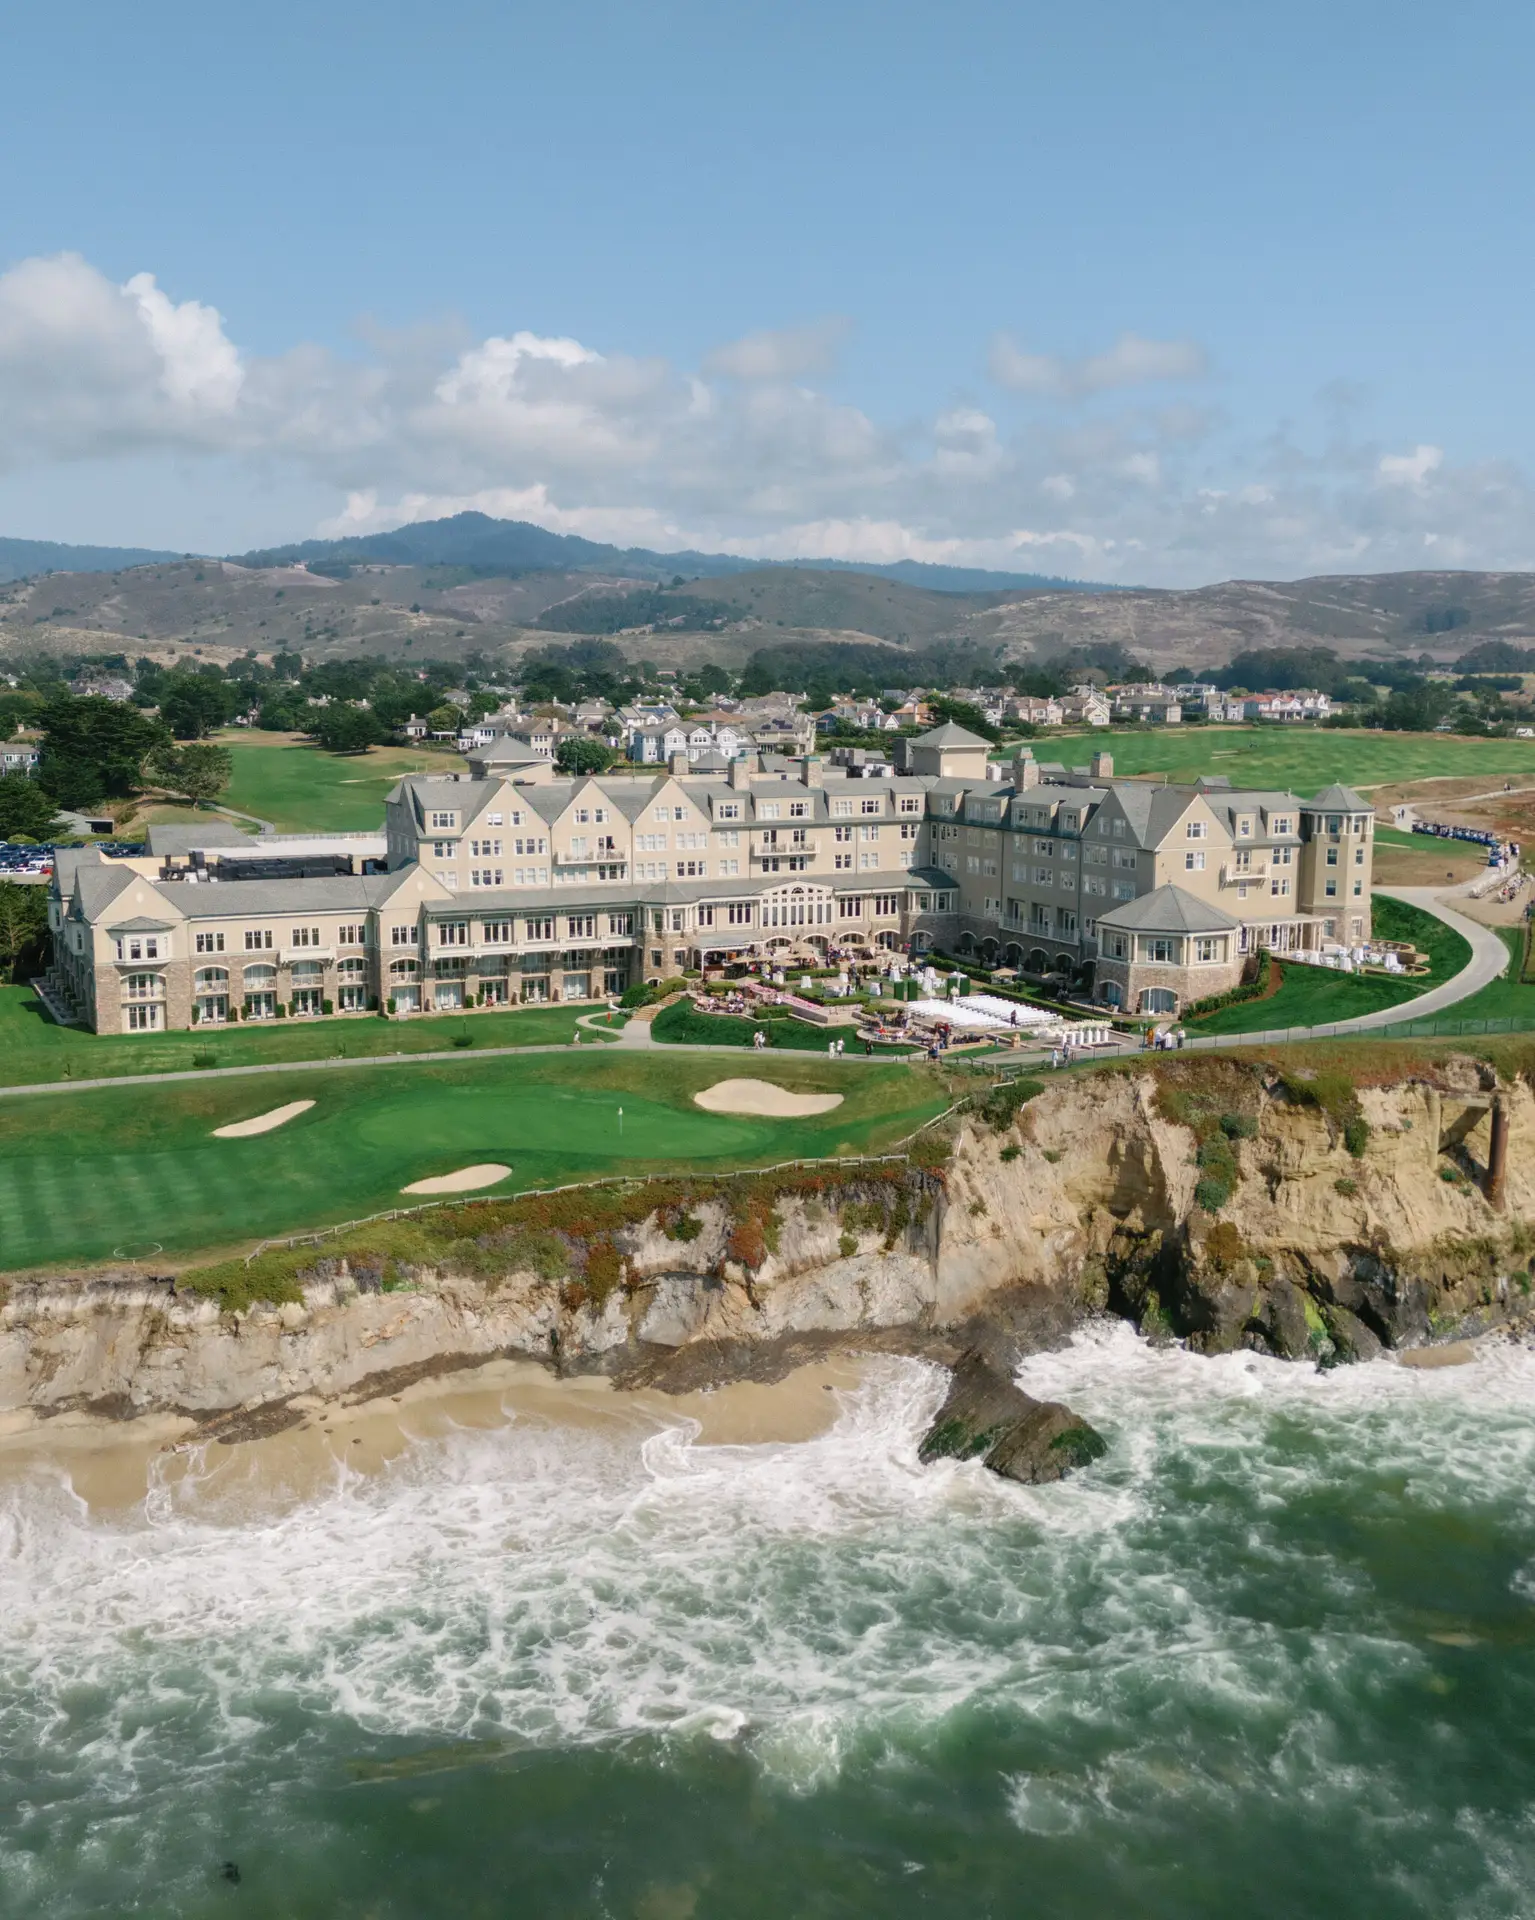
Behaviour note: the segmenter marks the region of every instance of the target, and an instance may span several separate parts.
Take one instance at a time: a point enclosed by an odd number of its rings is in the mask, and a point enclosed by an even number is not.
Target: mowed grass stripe
[[[6,1269],[106,1259],[117,1246],[157,1243],[176,1254],[331,1223],[407,1203],[399,1190],[411,1181],[487,1160],[513,1166],[506,1190],[634,1172],[762,1166],[785,1160],[885,1150],[947,1104],[942,1084],[924,1069],[837,1066],[816,1057],[755,1063],[762,1076],[794,1088],[843,1092],[845,1104],[828,1114],[788,1121],[707,1114],[692,1104],[693,1092],[727,1075],[717,1060],[604,1053],[513,1057],[437,1065],[92,1091],[0,1105],[0,1258]],[[316,1107],[271,1134],[223,1143],[210,1138],[213,1127],[304,1097]]]

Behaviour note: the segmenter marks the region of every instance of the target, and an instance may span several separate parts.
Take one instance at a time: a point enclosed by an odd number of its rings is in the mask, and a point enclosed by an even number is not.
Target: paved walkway
[[[1466,939],[1472,950],[1470,962],[1449,981],[1417,997],[1354,1019],[1309,1027],[1267,1030],[1252,1033],[1190,1037],[1188,1047],[1211,1049],[1238,1044],[1247,1045],[1351,1035],[1431,1017],[1471,996],[1506,972],[1509,952],[1498,932],[1472,920],[1448,905],[1440,888],[1376,888],[1376,893],[1400,900],[1435,916]]]

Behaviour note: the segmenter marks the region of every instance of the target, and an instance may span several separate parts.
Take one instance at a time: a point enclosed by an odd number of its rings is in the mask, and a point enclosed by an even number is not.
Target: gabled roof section
[[[1373,805],[1353,790],[1340,784],[1334,784],[1323,790],[1309,803],[1303,803],[1314,809],[1347,812],[1374,813]]]
[[[951,748],[973,748],[988,749],[991,743],[952,721],[948,721],[929,731],[913,738],[912,745],[942,749]]]
[[[1118,930],[1145,933],[1198,934],[1236,931],[1241,924],[1235,917],[1174,885],[1166,885],[1097,917],[1099,926]]]

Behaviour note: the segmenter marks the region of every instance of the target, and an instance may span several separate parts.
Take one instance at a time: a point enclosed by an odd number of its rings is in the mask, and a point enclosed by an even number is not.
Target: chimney
[[[727,776],[729,787],[733,790],[744,790],[748,788],[751,776],[755,769],[756,755],[752,753],[740,753],[730,763]]]
[[[808,788],[820,788],[823,783],[823,770],[821,758],[817,755],[807,754],[800,758],[800,773],[802,783]]]
[[[1109,779],[1113,777],[1114,767],[1112,753],[1101,750],[1091,756],[1090,769],[1093,778]]]
[[[688,772],[691,764],[688,754],[684,751],[672,753],[669,757],[668,765],[670,774],[674,776],[684,775]]]
[[[1038,762],[1033,758],[1032,753],[1021,753],[1014,759],[1014,787],[1020,790],[1036,787],[1040,782],[1040,771]]]

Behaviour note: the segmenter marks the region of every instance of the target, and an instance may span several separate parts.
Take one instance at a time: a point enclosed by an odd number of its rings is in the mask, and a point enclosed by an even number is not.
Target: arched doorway
[[[1047,970],[1047,957],[1044,950],[1036,947],[1029,952],[1027,960],[1027,970],[1031,972],[1042,973]]]

